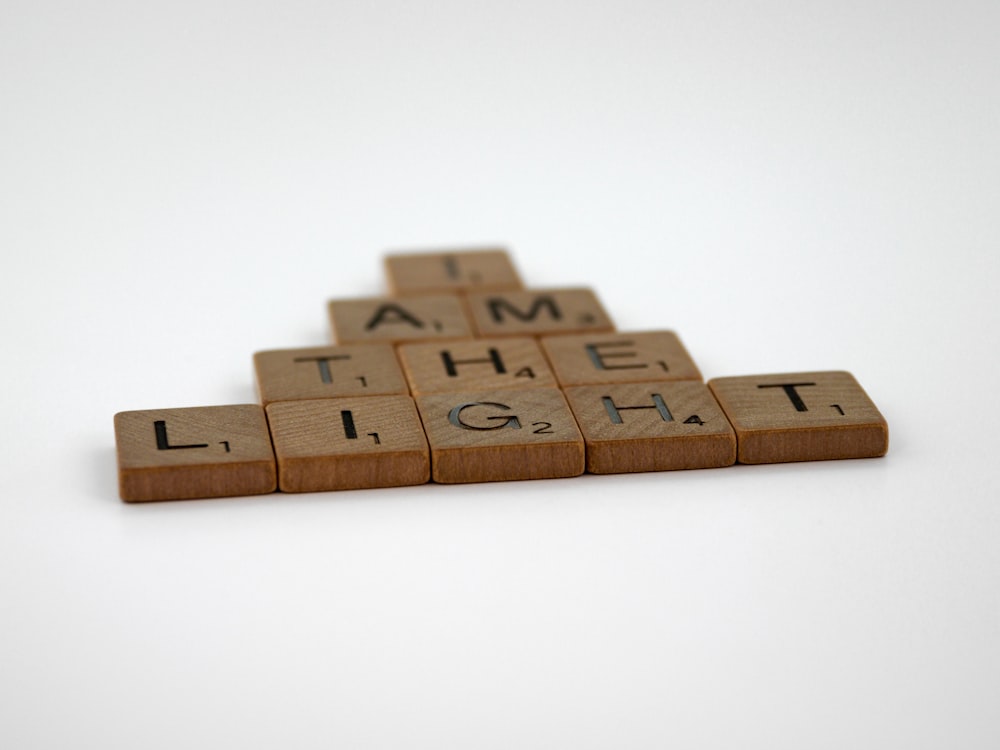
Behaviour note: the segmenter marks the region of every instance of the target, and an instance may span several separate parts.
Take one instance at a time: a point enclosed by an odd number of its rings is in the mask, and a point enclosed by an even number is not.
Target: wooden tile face
[[[488,293],[472,293],[468,295],[469,309],[477,335],[484,337],[519,335],[539,336],[547,334],[555,334],[583,332],[609,332],[614,330],[613,324],[592,290],[577,288]]]
[[[257,405],[232,405],[119,412],[114,418],[117,449],[120,497],[126,501],[172,500],[271,493],[276,489],[275,461],[263,409]]]
[[[616,384],[566,388],[565,394],[586,441],[587,471],[598,474],[724,467],[735,463],[737,446],[735,433],[708,388],[700,382],[676,381],[670,382]]]
[[[448,252],[391,254],[385,257],[385,265],[391,292],[400,295],[442,292],[461,292],[475,290],[491,291],[520,289],[522,285],[518,274],[508,253],[501,249],[484,249]]]
[[[279,488],[284,492],[303,492],[417,485],[428,481],[430,468],[428,447],[413,401],[407,396],[370,397],[277,402],[268,405],[266,409],[278,465]]]
[[[556,381],[537,342],[531,338],[501,338],[439,343],[406,344],[398,346],[398,354],[413,394],[453,391],[492,390],[527,387],[556,387]]]
[[[481,482],[578,476],[584,472],[584,444],[581,434],[561,392],[557,389],[529,388],[516,390],[477,391],[426,395],[417,397],[417,403],[431,449],[433,480],[442,483]]]
[[[384,298],[341,299],[329,301],[329,311],[335,339],[339,344],[385,343],[472,338],[472,330],[463,302],[457,295],[424,295],[400,299]]]
[[[701,374],[676,334],[670,331],[651,331],[647,332],[600,334],[580,334],[561,336],[542,337],[540,341],[561,386],[568,386],[615,383],[684,380],[701,380]]]
[[[737,432],[739,462],[750,464],[883,456],[888,450],[888,425],[868,396],[849,372],[831,371],[720,378],[711,380],[708,384]]]
[[[369,396],[399,394],[408,396],[409,390],[392,346],[387,344],[352,345],[265,351],[254,353],[254,365],[259,395],[263,404],[280,401],[354,396]]]

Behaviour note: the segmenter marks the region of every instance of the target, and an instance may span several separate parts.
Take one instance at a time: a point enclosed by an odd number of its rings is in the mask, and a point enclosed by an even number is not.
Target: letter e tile
[[[276,489],[275,460],[263,410],[259,405],[247,404],[119,412],[114,418],[117,449],[120,497],[127,502],[234,496],[271,493]]]
[[[725,467],[735,464],[737,445],[733,429],[707,387],[701,382],[676,381],[670,382],[614,384],[565,388],[565,395],[582,431],[586,445],[588,471],[597,474]]]
[[[277,458],[279,488],[284,492],[304,492],[402,486],[423,484],[429,480],[429,456],[427,444],[412,398],[400,395],[275,402],[265,407]]]
[[[736,431],[738,443],[738,462],[748,464],[872,457],[882,456],[888,451],[888,427],[885,419],[853,376],[844,371],[829,371],[718,378],[711,380],[708,384]]]
[[[451,393],[436,393],[417,397],[417,403],[431,449],[434,482],[445,483],[480,482],[579,476],[584,470],[584,443],[578,427],[561,392],[553,388],[529,388],[513,390],[491,390]]]
[[[613,383],[688,380],[702,380],[699,370],[676,334],[671,331],[649,331],[628,333],[580,334],[541,337],[540,342],[562,387]]]

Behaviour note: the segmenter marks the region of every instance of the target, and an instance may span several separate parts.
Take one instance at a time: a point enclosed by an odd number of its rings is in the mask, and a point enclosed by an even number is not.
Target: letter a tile
[[[390,487],[424,484],[429,480],[429,457],[427,444],[413,401],[407,396],[370,397],[273,402],[266,409],[278,465],[279,488],[284,492],[302,492]]]
[[[735,463],[737,444],[733,429],[707,387],[699,382],[677,381],[673,382],[639,383],[572,387],[565,390],[566,397],[582,431],[586,444],[588,472],[597,474],[725,467]]]
[[[119,412],[114,418],[117,448],[120,497],[127,502],[234,496],[271,493],[276,489],[275,461],[263,409],[257,405],[248,404]]]
[[[872,457],[884,456],[888,448],[888,427],[884,418],[852,375],[841,371],[830,371],[719,378],[711,380],[708,384],[736,431],[738,443],[738,462],[748,464]]]
[[[340,344],[391,343],[414,341],[463,339],[472,337],[472,331],[463,302],[457,295],[426,295],[401,298],[370,298],[333,300],[329,302],[329,312],[336,342]]]
[[[580,476],[584,470],[584,443],[578,427],[561,392],[553,388],[528,388],[516,390],[496,390],[433,394],[417,397],[417,403],[432,453],[433,481],[441,483],[481,482]]]

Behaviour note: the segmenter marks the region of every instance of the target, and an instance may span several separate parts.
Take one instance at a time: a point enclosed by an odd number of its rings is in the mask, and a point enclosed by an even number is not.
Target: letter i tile
[[[738,442],[738,462],[748,464],[872,457],[884,456],[888,448],[888,427],[885,419],[853,376],[843,370],[719,378],[711,380],[708,384],[736,431]]]
[[[475,290],[507,290],[520,289],[522,284],[509,254],[503,249],[480,249],[443,252],[396,253],[385,256],[385,267],[391,291],[396,295],[421,294],[440,292],[463,292]]]
[[[406,395],[274,402],[268,405],[266,411],[277,460],[279,489],[284,492],[304,492],[418,485],[428,481],[430,469],[428,447],[413,401]]]

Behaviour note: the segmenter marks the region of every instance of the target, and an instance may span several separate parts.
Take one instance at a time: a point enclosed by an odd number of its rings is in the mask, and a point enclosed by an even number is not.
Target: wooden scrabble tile
[[[736,431],[738,443],[738,462],[747,464],[871,457],[883,456],[888,450],[888,429],[886,421],[850,372],[832,371],[717,378],[708,384]]]
[[[383,298],[362,298],[333,300],[329,302],[329,312],[336,342],[340,344],[386,343],[471,338],[473,334],[463,301],[456,294],[409,296],[403,299]]]
[[[275,461],[264,413],[260,406],[249,404],[119,412],[114,418],[117,449],[120,497],[127,502],[215,497],[271,493],[276,489]]]
[[[261,351],[253,356],[258,392],[262,404],[281,401],[353,396],[369,396],[399,394],[409,395],[408,387],[392,346],[387,344],[366,344],[350,346],[341,346]]]
[[[460,292],[474,290],[492,291],[520,289],[523,285],[508,253],[502,249],[483,249],[446,252],[407,253],[389,254],[384,260],[391,292],[400,295],[442,292]]]
[[[278,467],[279,488],[284,492],[303,492],[417,485],[428,481],[430,469],[428,447],[412,398],[399,395],[276,402],[266,406]]]
[[[569,386],[614,383],[685,380],[701,380],[701,374],[676,334],[670,331],[649,331],[645,332],[600,334],[593,333],[542,337],[540,342],[561,386]]]
[[[522,389],[431,394],[417,397],[417,404],[431,449],[433,481],[443,483],[479,482],[578,476],[584,472],[584,443],[578,427],[561,392],[557,389],[528,388]]]
[[[518,336],[592,332],[609,332],[614,330],[613,324],[592,290],[579,288],[556,289],[487,293],[470,293],[467,298],[474,327],[478,336],[487,337],[514,335]]]
[[[452,342],[407,344],[399,345],[397,352],[413,394],[453,391],[490,390],[526,387],[557,387],[556,380],[535,338],[514,338],[480,339]]]
[[[725,467],[735,463],[737,446],[735,433],[708,388],[701,382],[675,381],[667,382],[612,384],[566,388],[565,395],[585,439],[587,471],[597,474]]]

